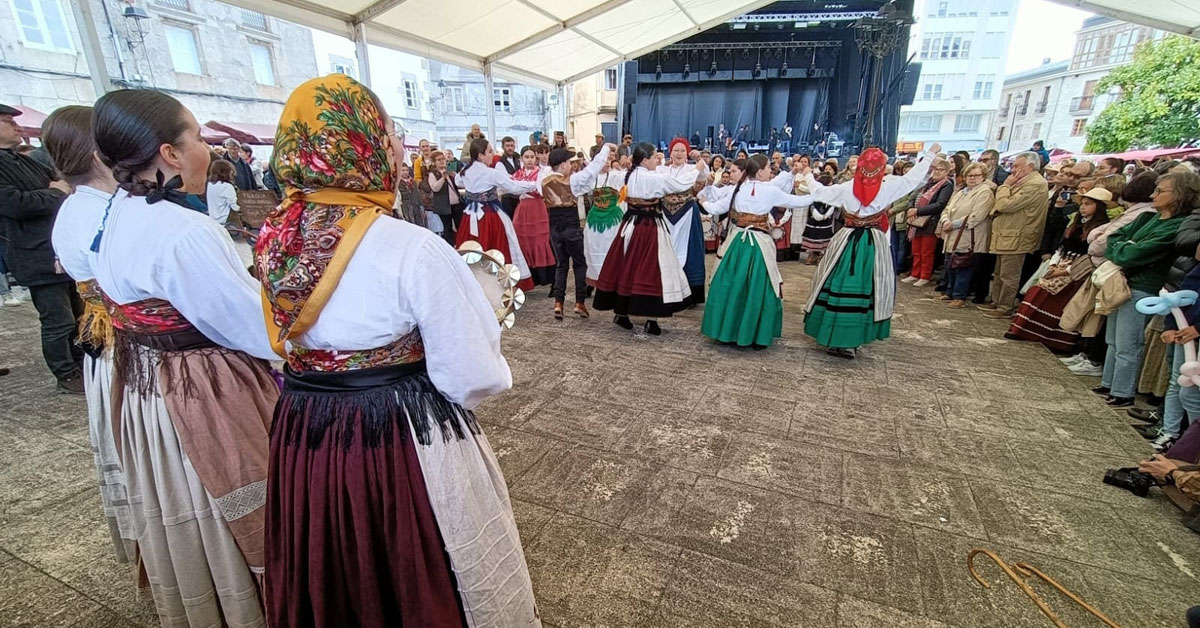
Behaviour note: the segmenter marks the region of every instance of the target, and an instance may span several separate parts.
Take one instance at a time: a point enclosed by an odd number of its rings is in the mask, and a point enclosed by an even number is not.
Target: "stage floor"
[[[620,330],[598,311],[590,320],[553,321],[545,287],[535,290],[503,343],[514,374],[514,389],[485,403],[477,412],[508,480],[543,619],[547,626],[893,628],[1048,627],[1049,622],[990,561],[978,561],[994,588],[982,590],[965,570],[967,550],[981,546],[1037,566],[1126,627],[1179,626],[1200,585],[1200,542],[1179,523],[1180,512],[1158,493],[1145,500],[1099,483],[1104,468],[1128,465],[1149,450],[1124,419],[1087,390],[1095,380],[1072,376],[1041,346],[1002,340],[1004,324],[931,301],[932,292],[901,284],[892,339],[866,347],[861,359],[849,363],[826,355],[803,335],[801,310],[813,269],[791,261],[780,266],[786,283],[784,337],[767,351],[718,347],[699,334],[700,308],[663,322],[666,333],[658,338]],[[0,309],[0,365],[14,369],[0,384],[0,626],[157,626],[148,594],[137,595],[130,567],[115,564],[100,513],[82,397],[57,395],[40,355],[36,312],[30,305]],[[1069,602],[1037,586],[1070,626],[1092,625]]]

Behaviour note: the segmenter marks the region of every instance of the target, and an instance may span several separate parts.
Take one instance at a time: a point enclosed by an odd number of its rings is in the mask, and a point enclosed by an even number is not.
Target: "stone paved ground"
[[[619,330],[604,316],[553,322],[544,289],[535,292],[504,344],[517,385],[480,408],[479,415],[505,470],[544,619],[548,626],[900,628],[1007,628],[1051,625],[993,565],[982,569],[997,586],[987,592],[971,581],[964,564],[968,549],[984,545],[1013,560],[1026,560],[1075,590],[1127,628],[1182,625],[1186,606],[1200,602],[1200,545],[1165,498],[1141,499],[1098,482],[1104,468],[1126,464],[1147,453],[1144,441],[1087,390],[1093,381],[1072,376],[1040,346],[1002,341],[1003,324],[934,303],[929,292],[902,286],[892,339],[869,347],[864,357],[850,364],[824,355],[802,334],[801,301],[807,293],[810,268],[785,263],[785,336],[768,351],[749,351],[713,345],[699,334],[700,310],[667,321],[661,339]],[[0,310],[0,364],[15,369],[0,385],[0,626],[152,626],[151,603],[135,592],[128,568],[114,564],[99,512],[82,399],[55,395],[39,354],[33,308]],[[1098,625],[1047,592],[1070,626]]]

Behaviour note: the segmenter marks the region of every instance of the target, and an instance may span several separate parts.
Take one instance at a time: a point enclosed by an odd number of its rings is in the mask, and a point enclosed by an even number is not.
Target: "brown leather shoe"
[[[563,314],[564,302],[556,299],[553,312],[555,320],[563,320]]]
[[[964,300],[956,300],[949,301],[948,305],[949,307],[959,309],[964,308],[966,304]]]
[[[986,318],[995,319],[1007,319],[1013,317],[1013,312],[997,308],[991,311],[987,311],[982,315]]]
[[[590,317],[590,313],[585,304],[581,302],[575,304],[574,310],[575,314],[582,318],[586,319]]]

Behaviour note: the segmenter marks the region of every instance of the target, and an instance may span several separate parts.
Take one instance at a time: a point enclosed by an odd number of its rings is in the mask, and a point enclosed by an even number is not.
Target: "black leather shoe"
[[[1102,386],[1098,386],[1091,389],[1092,392],[1098,395],[1104,396],[1108,396],[1111,391],[1111,389],[1107,387]]]
[[[614,324],[615,324],[624,329],[629,330],[633,329],[633,325],[628,316],[616,315],[613,320]]]
[[[1129,417],[1142,422],[1155,423],[1161,421],[1161,413],[1156,409],[1138,408],[1134,407],[1126,411]]]
[[[1105,403],[1110,407],[1115,408],[1124,408],[1133,406],[1135,400],[1131,397],[1119,397],[1109,396],[1105,399]]]
[[[644,330],[647,334],[656,336],[661,335],[662,332],[660,327],[656,321],[652,320],[647,320],[644,326]]]

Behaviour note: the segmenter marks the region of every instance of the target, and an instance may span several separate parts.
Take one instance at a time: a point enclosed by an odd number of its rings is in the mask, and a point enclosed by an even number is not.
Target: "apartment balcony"
[[[1092,96],[1073,97],[1070,104],[1070,113],[1083,113],[1092,111],[1094,104],[1094,97]]]
[[[240,21],[242,26],[256,30],[265,32],[269,30],[265,15],[259,12],[241,8],[240,10]]]
[[[1044,101],[1036,103],[1034,113],[1037,114],[1042,114],[1046,112],[1048,105],[1047,101]]]
[[[999,111],[999,115],[1002,119],[1003,118],[1007,117],[1010,111],[1010,107],[1008,106],[1003,106]]]
[[[1023,104],[1018,106],[1016,110],[1016,114],[1023,116],[1027,114],[1028,110],[1028,104]]]

